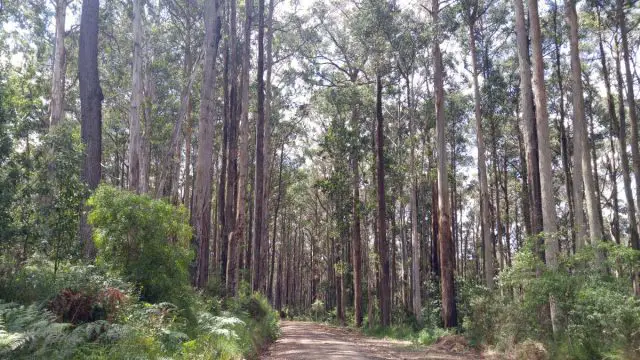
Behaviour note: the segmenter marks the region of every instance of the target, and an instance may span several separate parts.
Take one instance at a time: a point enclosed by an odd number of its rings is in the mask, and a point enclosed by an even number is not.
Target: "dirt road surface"
[[[265,360],[317,360],[350,359],[358,360],[369,359],[440,359],[445,360],[480,359],[480,357],[473,354],[456,354],[427,347],[417,347],[410,342],[366,337],[353,330],[328,326],[310,322],[286,321],[281,321],[281,336],[265,353],[260,359]]]

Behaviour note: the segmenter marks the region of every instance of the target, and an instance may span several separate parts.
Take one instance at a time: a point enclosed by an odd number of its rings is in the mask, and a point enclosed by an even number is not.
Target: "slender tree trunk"
[[[482,119],[481,100],[478,79],[478,66],[476,45],[475,38],[475,13],[469,24],[469,40],[472,62],[473,85],[474,95],[474,110],[476,129],[478,166],[480,187],[480,202],[481,230],[483,242],[484,252],[485,281],[488,288],[493,290],[494,284],[494,274],[493,243],[490,231],[489,208],[489,196],[487,174],[484,137],[482,127]],[[477,11],[477,2],[474,11]]]
[[[220,271],[225,284],[229,284],[226,280],[226,276],[228,257],[228,248],[232,236],[232,232],[235,227],[236,215],[235,209],[236,201],[238,154],[238,129],[239,123],[237,99],[238,88],[237,73],[238,64],[236,26],[237,19],[236,12],[236,0],[229,0],[229,11],[230,15],[228,28],[229,34],[228,50],[229,52],[228,67],[229,73],[228,94],[228,147],[226,193],[225,196],[225,222],[221,240],[222,241]]]
[[[554,0],[553,22],[554,26],[555,66],[559,95],[559,112],[560,117],[557,124],[560,134],[561,156],[569,209],[569,228],[571,243],[575,245],[576,240],[574,215],[575,211],[575,205],[573,194],[573,181],[571,171],[569,148],[568,144],[569,142],[565,127],[565,105],[563,79],[561,68],[561,62],[560,37],[562,32],[558,25],[558,5]],[[585,218],[581,212],[582,220]],[[581,205],[578,209],[582,209]]]
[[[439,252],[440,254],[438,243],[440,237],[439,232],[439,225],[438,190],[437,181],[433,181],[431,185],[432,191],[431,190],[432,195],[431,204],[432,207],[431,212],[431,226],[432,230],[431,243],[431,252],[430,256],[431,268],[431,272],[435,279],[439,279],[441,272],[439,257]]]
[[[521,203],[523,215],[523,221],[525,229],[525,233],[529,236],[532,232],[531,213],[529,183],[528,181],[529,177],[527,169],[527,160],[522,131],[522,126],[518,126],[517,132],[520,164],[520,169],[522,181],[521,180],[522,189],[520,193],[521,195]],[[519,119],[518,123],[522,123]]]
[[[511,262],[511,225],[509,201],[508,190],[508,159],[506,155],[503,158],[503,183],[502,187],[504,199],[505,209],[505,217],[504,221],[505,227],[505,258],[507,267],[511,267],[512,263]]]
[[[166,183],[171,182],[172,186],[177,179],[170,181],[171,172],[173,172],[180,167],[180,135],[182,131],[183,123],[187,123],[187,131],[185,131],[186,152],[185,167],[185,194],[188,193],[188,185],[186,176],[189,172],[191,148],[191,126],[190,122],[191,112],[191,92],[196,73],[194,64],[192,63],[191,52],[187,50],[185,56],[184,74],[187,79],[187,83],[182,91],[180,110],[174,124],[170,141],[163,163],[160,164],[161,167],[159,184],[156,190],[156,199],[169,195]]]
[[[397,265],[396,261],[397,257],[397,231],[396,216],[395,212],[396,208],[396,204],[395,195],[392,195],[392,199],[391,204],[392,205],[390,217],[391,219],[391,236],[390,241],[391,245],[390,264],[390,272],[391,282],[390,280],[391,307],[394,307],[396,304],[395,298],[396,299],[398,277],[397,276]]]
[[[402,292],[403,306],[407,312],[411,311],[410,304],[411,301],[409,289],[408,268],[408,253],[406,237],[405,220],[405,206],[401,201],[399,210],[400,218],[400,235],[401,245],[402,267]]]
[[[367,319],[369,329],[375,327],[375,286],[376,282],[375,277],[375,263],[370,255],[368,255],[367,258]],[[370,249],[370,243],[368,234],[364,234],[363,238],[366,239],[366,254],[372,254],[376,251],[374,249]],[[365,217],[365,224],[369,223],[368,222],[366,216]],[[364,229],[368,229],[367,224]],[[375,237],[375,229],[373,232]]]
[[[353,227],[351,236],[352,246],[353,285],[354,291],[354,313],[355,325],[359,328],[362,324],[363,319],[362,302],[362,264],[361,249],[360,196],[359,149],[357,145],[353,147],[351,158],[353,195],[352,209],[353,217]],[[351,125],[354,130],[356,135],[358,135],[359,123],[359,109],[358,104],[354,104],[351,116]]]
[[[437,147],[438,165],[437,169],[438,197],[438,211],[439,233],[438,241],[440,257],[441,275],[440,279],[442,300],[442,315],[444,328],[449,328],[457,326],[457,314],[455,298],[454,273],[455,262],[454,245],[452,241],[451,216],[451,211],[449,203],[449,187],[447,167],[446,141],[444,103],[443,64],[439,41],[439,0],[432,0],[432,13],[435,30],[433,50],[434,78],[435,106],[437,137]]]
[[[420,244],[420,239],[418,231],[417,187],[414,135],[414,112],[413,95],[409,76],[405,77],[407,89],[407,103],[409,120],[410,148],[410,201],[411,223],[411,279],[412,301],[412,310],[418,324],[423,324],[422,314],[421,286],[420,271],[420,255],[421,251]]]
[[[83,0],[82,7],[80,29],[78,62],[79,90],[81,106],[81,139],[85,147],[82,174],[82,178],[90,190],[96,189],[101,178],[102,141],[101,131],[102,127],[102,106],[103,94],[100,86],[98,66],[98,38],[99,16],[99,0]],[[95,256],[95,246],[92,239],[92,231],[87,221],[87,210],[86,205],[80,220],[80,232],[84,258],[92,260]]]
[[[603,78],[606,90],[607,98],[607,112],[609,119],[609,124],[611,153],[609,157],[609,168],[612,191],[612,205],[614,213],[611,228],[612,235],[618,245],[620,242],[620,230],[617,179],[617,172],[615,162],[615,155],[616,151],[615,144],[615,139],[619,132],[619,125],[617,119],[615,108],[615,104],[611,89],[609,70],[603,44],[602,33],[602,29],[600,9],[599,6],[597,11],[598,29],[598,41]]]
[[[255,156],[256,160],[254,184],[254,224],[252,253],[253,257],[252,262],[252,291],[259,291],[263,282],[264,274],[261,273],[262,264],[261,260],[263,239],[264,203],[264,139],[265,117],[265,105],[264,58],[264,0],[258,0],[259,5],[258,12],[258,45],[257,68],[257,107],[258,117],[256,123],[256,148]]]
[[[238,288],[238,269],[239,247],[245,236],[246,202],[247,197],[246,190],[248,167],[248,144],[249,132],[248,113],[249,101],[248,97],[249,91],[249,78],[251,47],[250,47],[253,6],[253,0],[246,0],[245,9],[244,39],[242,61],[240,116],[241,120],[239,135],[238,179],[238,181],[235,229],[229,241],[229,248],[226,279],[227,283],[227,290],[230,295],[236,296]],[[279,263],[279,272],[282,272],[281,268],[282,264]]]
[[[529,235],[539,234],[542,230],[542,216],[541,193],[540,177],[538,153],[538,139],[536,129],[536,120],[534,114],[532,88],[532,78],[529,61],[528,38],[525,23],[525,14],[523,4],[521,0],[514,0],[515,11],[516,15],[516,28],[518,51],[520,82],[520,106],[522,113],[522,129],[526,153],[527,173],[527,183],[529,191],[530,218],[531,226]],[[536,251],[540,257],[544,258],[544,250],[539,240],[536,246]]]
[[[497,150],[497,141],[498,137],[495,120],[491,123],[492,137],[492,141],[493,175],[493,187],[495,191],[495,218],[496,240],[494,246],[498,245],[496,250],[494,247],[494,252],[497,256],[498,264],[500,269],[504,269],[504,258],[502,240],[503,234],[502,230],[503,226],[501,216],[499,183],[500,185],[500,173],[498,165],[499,161]]]
[[[376,136],[376,160],[377,182],[377,193],[378,211],[377,215],[378,233],[378,249],[380,265],[380,299],[381,321],[381,326],[389,326],[391,319],[390,315],[391,311],[391,287],[388,241],[386,235],[386,213],[385,190],[384,138],[384,123],[382,109],[382,91],[383,87],[381,73],[376,73],[376,119],[377,123]]]
[[[587,133],[582,80],[582,70],[579,56],[578,31],[578,19],[575,6],[575,0],[566,0],[565,5],[570,31],[570,43],[571,63],[574,122],[574,178],[574,184],[579,183],[582,177],[585,192],[591,244],[595,246],[603,237],[602,225],[598,215],[599,200],[596,196],[598,189],[595,188]],[[578,228],[576,243],[578,251],[585,243],[585,238],[579,237],[585,232]],[[575,192],[576,209],[582,209],[582,193]],[[580,188],[579,184],[575,188]]]
[[[52,83],[50,111],[50,121],[49,125],[52,130],[59,122],[63,120],[64,114],[64,94],[65,72],[66,51],[64,46],[65,34],[65,22],[66,16],[67,0],[55,0],[55,24],[56,28],[55,39],[55,46]]]
[[[270,275],[267,294],[268,294],[269,298],[272,298],[273,281],[274,273],[275,258],[276,248],[276,232],[277,228],[278,212],[280,207],[281,199],[285,190],[283,190],[282,173],[283,164],[284,156],[284,147],[285,141],[283,141],[281,146],[280,153],[280,158],[278,174],[278,191],[274,213],[273,230],[272,241],[271,264]]]
[[[623,7],[624,5],[624,0],[616,0],[617,9],[616,7],[618,24],[620,31],[620,35],[622,46],[622,55],[626,74],[627,96],[627,101],[629,110],[629,118],[631,126],[631,137],[630,141],[632,160],[632,167],[635,180],[636,202],[636,209],[640,209],[640,155],[638,133],[638,118],[634,90],[634,86],[632,69],[630,65],[630,59],[631,55],[629,50],[628,39],[628,31]],[[640,243],[633,244],[635,249],[640,249]],[[637,229],[638,233],[640,233],[640,228]]]
[[[151,166],[151,144],[150,139],[152,135],[152,118],[153,114],[152,109],[152,104],[157,101],[156,90],[150,67],[153,62],[153,55],[151,54],[146,65],[147,66],[146,70],[143,70],[143,104],[142,119],[144,127],[141,137],[141,152],[139,156],[140,174],[139,183],[140,193],[148,193],[149,191],[150,174]],[[157,181],[158,179],[156,176],[156,189],[158,186]]]
[[[630,238],[630,245],[635,249],[640,249],[640,238],[638,228],[638,223],[636,217],[636,209],[632,191],[629,163],[626,141],[626,121],[623,91],[624,86],[621,67],[621,56],[616,43],[616,50],[618,50],[616,61],[617,90],[619,100],[618,105],[619,119],[620,117],[618,140],[619,146],[620,160],[622,167],[623,178],[628,215]]]
[[[140,119],[143,109],[144,90],[143,87],[143,55],[142,44],[143,40],[142,27],[142,0],[133,0],[133,58],[132,81],[131,104],[129,118],[129,189],[140,194],[141,190],[141,160],[142,146],[141,123]]]
[[[263,225],[262,236],[264,237],[263,242],[267,245],[262,248],[261,258],[263,266],[262,273],[267,274],[268,267],[267,258],[269,251],[268,241],[269,203],[271,187],[271,172],[272,168],[271,159],[271,131],[272,113],[271,109],[272,95],[272,61],[273,23],[274,0],[269,0],[265,25],[267,30],[266,37],[265,52],[264,56],[266,57],[264,66],[265,76],[264,125],[264,143],[263,147],[264,159],[263,198],[264,196],[263,215]],[[266,281],[262,286],[267,286]]]
[[[209,247],[211,219],[211,198],[213,145],[215,112],[215,91],[217,72],[216,62],[221,29],[220,14],[222,4],[218,2],[223,0],[208,0],[205,5],[204,73],[201,91],[200,114],[198,137],[198,155],[195,170],[194,203],[191,222],[194,228],[194,246],[196,250],[196,260],[195,267],[192,271],[192,277],[193,285],[199,288],[203,288],[207,285],[209,272]]]
[[[537,0],[528,0],[529,8],[530,31],[532,48],[533,83],[534,97],[536,108],[536,125],[539,149],[540,185],[541,193],[546,265],[549,269],[556,270],[558,265],[559,244],[557,234],[556,215],[553,193],[553,181],[551,167],[552,160],[548,124],[547,97],[544,81],[544,68],[542,48],[542,39]],[[553,333],[559,332],[559,309],[556,308],[555,299],[550,295],[550,311]]]

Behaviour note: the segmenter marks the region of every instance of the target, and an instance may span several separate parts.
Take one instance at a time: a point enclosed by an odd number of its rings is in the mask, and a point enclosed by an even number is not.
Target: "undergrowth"
[[[188,269],[193,253],[190,248],[190,230],[184,209],[174,207],[165,202],[104,186],[99,188],[89,202],[93,207],[90,218],[95,230],[98,251],[96,265],[67,261],[51,260],[47,255],[33,254],[22,264],[0,262],[0,285],[0,359],[223,359],[256,359],[263,346],[278,336],[278,317],[263,295],[251,293],[245,283],[236,298],[224,299],[214,293],[198,292],[189,286]]]

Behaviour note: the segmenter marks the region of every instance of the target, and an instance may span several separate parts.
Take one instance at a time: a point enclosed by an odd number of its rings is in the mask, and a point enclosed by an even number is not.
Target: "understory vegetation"
[[[626,247],[603,242],[598,249],[589,248],[562,260],[558,272],[547,271],[540,257],[535,256],[532,246],[526,246],[514,256],[514,265],[499,275],[496,290],[490,291],[480,283],[472,281],[460,281],[456,282],[459,326],[453,329],[443,329],[440,317],[440,302],[437,280],[427,285],[430,296],[426,302],[429,306],[423,308],[423,324],[419,325],[411,314],[399,311],[394,313],[391,327],[369,326],[367,318],[361,332],[374,337],[407,340],[420,345],[432,345],[441,338],[456,334],[464,335],[468,348],[480,351],[490,349],[500,354],[521,359],[569,359],[578,360],[601,359],[636,359],[640,357],[640,300],[628,292],[634,276],[640,269],[640,258],[638,252]],[[296,314],[291,310],[290,317],[300,319],[341,325],[334,309],[326,311],[324,302],[317,300],[307,312]],[[551,295],[560,314],[558,336],[553,335],[547,309]],[[353,322],[353,309],[349,307],[346,315],[348,324]],[[606,254],[606,258],[599,258],[599,254]]]
[[[95,265],[71,261],[54,262],[44,254],[36,253],[18,266],[8,266],[4,261],[0,281],[0,358],[25,359],[145,359],[165,358],[180,359],[227,359],[256,358],[262,347],[275,339],[278,333],[277,317],[265,297],[257,293],[252,294],[246,285],[236,298],[224,299],[211,290],[196,292],[188,283],[188,265],[193,256],[189,248],[190,231],[184,210],[162,201],[105,186],[98,189],[90,201],[91,206],[90,221],[94,227],[98,251]]]

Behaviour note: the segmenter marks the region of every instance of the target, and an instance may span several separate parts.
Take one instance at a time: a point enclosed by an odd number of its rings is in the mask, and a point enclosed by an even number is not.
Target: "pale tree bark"
[[[455,259],[454,246],[452,238],[451,217],[451,210],[449,200],[449,185],[447,167],[446,138],[444,104],[444,84],[443,80],[444,74],[442,58],[439,41],[440,30],[439,19],[439,0],[432,0],[431,12],[435,29],[433,52],[435,107],[437,144],[436,148],[438,161],[437,171],[438,195],[438,242],[441,273],[440,280],[442,300],[442,315],[444,328],[449,328],[457,326],[457,312],[455,298],[454,274],[455,266]]]
[[[163,161],[160,165],[161,167],[159,176],[160,178],[156,192],[156,198],[160,198],[164,196],[168,195],[167,183],[171,180],[172,184],[178,179],[170,180],[171,174],[175,169],[180,167],[180,136],[182,128],[185,123],[190,127],[191,99],[191,93],[197,72],[194,70],[200,65],[200,57],[196,60],[195,64],[192,62],[190,50],[186,52],[185,57],[184,74],[187,80],[182,91],[180,108],[174,124],[168,148]],[[190,129],[188,128],[185,135],[185,140],[187,140],[187,152],[190,153]],[[189,172],[189,168],[190,156],[186,157],[185,173]],[[185,179],[185,197],[188,197],[186,188],[188,188],[187,179]]]
[[[528,0],[529,8],[530,34],[532,47],[533,85],[536,110],[536,125],[538,138],[539,154],[540,181],[545,249],[545,258],[547,267],[552,270],[557,270],[558,262],[559,244],[557,234],[557,229],[551,165],[552,161],[548,121],[547,96],[544,81],[544,68],[542,48],[542,39],[537,0]],[[559,310],[556,306],[555,299],[550,295],[550,311],[552,327],[555,334],[559,331]]]
[[[264,243],[268,244],[269,203],[271,187],[271,176],[272,168],[271,154],[272,102],[272,70],[273,56],[272,52],[273,34],[274,30],[273,28],[274,0],[269,0],[267,11],[267,18],[265,24],[266,29],[265,60],[264,68],[265,70],[265,99],[264,110],[265,114],[264,135],[264,180],[263,231]],[[268,262],[266,261],[269,250],[269,246],[263,247],[261,256],[263,267],[262,272],[266,275]]]
[[[474,94],[474,113],[476,126],[477,148],[478,167],[480,184],[480,197],[481,235],[483,240],[484,256],[485,281],[488,288],[493,290],[494,284],[494,275],[493,242],[490,230],[489,195],[486,163],[485,146],[482,125],[482,121],[481,100],[478,79],[478,65],[475,34],[475,27],[478,15],[478,2],[474,1],[468,15],[469,37],[469,41],[472,63],[473,86]]]
[[[194,238],[193,242],[196,249],[196,261],[192,270],[192,280],[195,287],[204,288],[208,282],[209,268],[209,247],[211,219],[212,158],[213,154],[213,144],[215,115],[215,92],[217,72],[216,62],[220,37],[220,12],[222,7],[221,0],[208,0],[205,5],[205,28],[203,78],[201,92],[200,115],[198,133],[198,155],[195,168],[194,202],[191,216],[191,220],[194,230]]]
[[[624,93],[623,89],[624,85],[621,67],[621,55],[616,41],[616,48],[617,52],[616,65],[617,92],[619,100],[618,102],[619,124],[618,140],[620,156],[620,160],[622,167],[623,179],[625,195],[627,206],[630,236],[630,245],[635,249],[640,249],[640,231],[638,231],[638,223],[636,217],[636,209],[633,197],[629,164],[630,163],[627,151],[626,118],[624,102]]]
[[[67,0],[55,0],[55,21],[56,25],[54,58],[50,111],[50,129],[53,129],[59,122],[63,120],[64,114],[64,93],[66,52],[64,44],[65,36],[65,22],[66,16]]]
[[[141,115],[143,108],[144,91],[143,88],[143,59],[142,44],[143,40],[142,27],[142,0],[133,0],[133,54],[132,83],[131,102],[129,118],[129,146],[128,150],[129,168],[129,189],[138,193],[142,192],[142,184],[144,180],[141,177],[141,168],[143,165],[141,160],[142,152]]]
[[[237,294],[238,284],[238,274],[239,250],[240,244],[244,238],[246,217],[246,188],[248,168],[248,148],[249,126],[248,122],[249,88],[249,77],[251,49],[251,28],[253,8],[253,0],[247,0],[245,7],[244,39],[242,61],[240,114],[241,122],[239,132],[238,182],[238,187],[236,211],[236,225],[229,242],[229,251],[227,265],[226,284],[229,295],[233,296]],[[282,271],[280,263],[278,272]]]
[[[187,92],[188,98],[186,99],[186,111],[184,123],[186,127],[184,131],[185,155],[185,161],[182,204],[190,211],[191,209],[191,194],[192,178],[191,174],[192,150],[192,132],[193,128],[192,119],[192,110],[193,104],[190,91]],[[198,61],[198,65],[193,65],[192,42],[193,20],[193,13],[195,6],[194,0],[187,0],[184,7],[186,16],[184,21],[185,25],[184,44],[185,42],[185,71],[191,71],[191,78],[197,72],[196,69],[200,67]]]
[[[90,190],[97,188],[101,178],[102,139],[101,135],[102,121],[102,105],[103,95],[99,80],[98,59],[99,0],[83,0],[81,17],[80,30],[78,63],[79,89],[81,108],[81,138],[85,148],[84,160],[82,172],[82,178],[87,184]],[[84,259],[91,259],[95,257],[95,246],[92,239],[91,228],[87,222],[86,207],[81,215],[80,230]]]
[[[529,218],[531,226],[527,230],[531,232],[526,235],[539,234],[542,230],[541,188],[540,188],[538,144],[533,106],[532,79],[529,60],[528,39],[525,21],[525,12],[522,0],[514,0],[514,4],[516,17],[516,35],[518,50],[518,57],[520,81],[520,106],[522,113],[522,122],[521,126],[525,148],[526,156],[526,164],[529,205]],[[544,258],[542,246],[538,243],[535,248],[538,255]]]
[[[567,0],[565,3],[567,19],[570,27],[570,47],[573,103],[574,121],[574,185],[583,180],[586,199],[591,244],[595,246],[603,237],[602,225],[598,213],[599,201],[597,197],[597,190],[594,184],[591,159],[587,134],[581,67],[581,63],[579,55],[578,19],[574,0]],[[576,241],[576,251],[585,245],[585,238],[579,238],[585,232],[578,229]],[[582,204],[582,194],[576,194],[574,208],[581,212]],[[581,161],[583,166],[578,166]]]
[[[278,218],[278,214],[281,202],[282,197],[286,196],[285,191],[282,179],[282,174],[284,158],[284,146],[286,141],[283,140],[280,150],[280,158],[278,172],[278,190],[276,202],[274,212],[273,229],[272,242],[272,248],[270,262],[269,281],[267,290],[267,294],[270,300],[273,299],[273,284],[275,268],[276,240],[277,226]]]
[[[153,54],[151,53],[146,55],[148,60],[145,65],[145,69],[143,72],[143,95],[143,115],[142,124],[141,147],[142,150],[139,157],[140,169],[140,193],[149,193],[151,162],[151,144],[150,140],[152,133],[152,126],[153,108],[152,104],[157,101],[157,97],[156,88],[151,69],[151,65],[153,62]],[[157,188],[157,178],[153,180]],[[148,48],[145,51],[153,50]]]
[[[252,246],[252,291],[260,291],[264,282],[262,271],[263,266],[262,259],[262,247],[264,240],[263,231],[264,211],[263,213],[264,201],[264,156],[265,101],[264,60],[264,26],[265,28],[264,13],[265,7],[264,0],[258,0],[258,45],[257,68],[257,110],[256,133],[255,162],[254,191],[254,226]]]
[[[632,160],[632,167],[635,180],[636,200],[636,209],[640,209],[640,155],[638,133],[638,119],[635,98],[633,76],[632,69],[630,65],[630,59],[631,55],[629,49],[627,32],[628,33],[624,11],[624,0],[616,0],[616,11],[622,47],[622,55],[626,74],[627,96],[627,102],[629,110],[629,117],[631,128],[631,137],[630,141]],[[640,243],[633,244],[634,248],[639,249]],[[640,227],[637,232],[640,233]]]

